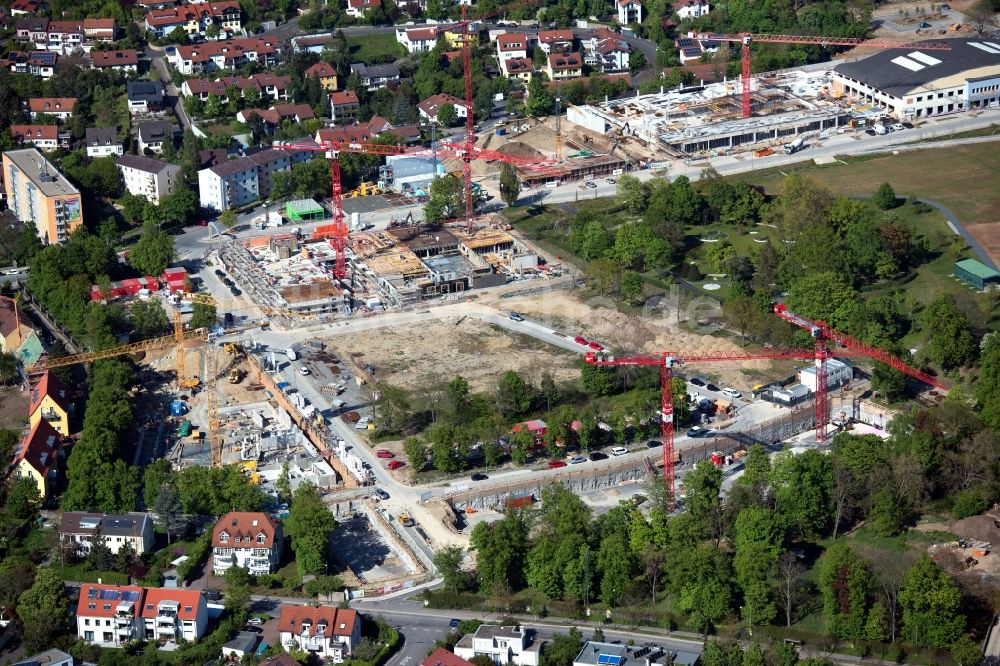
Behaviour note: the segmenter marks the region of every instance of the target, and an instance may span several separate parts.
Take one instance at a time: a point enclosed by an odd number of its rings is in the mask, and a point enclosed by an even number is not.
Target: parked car
[[[590,461],[597,461],[604,460],[608,458],[607,454],[599,451],[594,451],[589,453],[588,457]]]
[[[235,284],[231,278],[223,276],[222,279],[223,282],[226,286],[231,288],[231,287],[235,286]]]
[[[687,436],[695,438],[704,436],[707,434],[707,430],[699,426],[695,426],[687,430]]]
[[[592,181],[586,181],[584,186],[588,189],[596,189],[597,187],[596,183]]]
[[[264,620],[259,617],[254,616],[247,620],[247,625],[252,626],[260,626],[264,624]]]
[[[380,488],[376,488],[373,494],[372,499],[376,501],[389,499],[389,494],[384,490]]]
[[[595,341],[591,341],[588,346],[592,349],[596,351],[603,351],[604,347],[597,342]]]
[[[486,480],[490,477],[483,473],[475,473],[471,475],[471,481],[481,481]]]
[[[662,446],[662,442],[658,440],[649,440],[646,445],[649,449],[656,448]]]
[[[582,456],[578,455],[571,457],[568,463],[573,464],[578,464],[582,463],[586,461],[586,458]]]
[[[376,451],[377,458],[387,459],[395,458],[395,454],[388,450],[384,449],[380,449]]]
[[[460,624],[460,620],[456,619],[451,619],[449,623],[449,625],[452,629],[456,629],[459,625]]]
[[[230,290],[232,295],[235,297],[239,297],[242,293],[242,291],[237,287],[233,286]]]
[[[574,341],[578,344],[586,346],[589,344],[587,339],[581,336],[575,336]]]
[[[568,466],[566,462],[561,460],[550,460],[548,464],[548,469],[554,469]]]
[[[396,460],[391,460],[387,466],[389,470],[396,470],[404,466],[405,464],[404,462]]]
[[[310,375],[310,371],[308,367],[304,366],[300,366],[299,371],[302,376],[306,376]]]
[[[219,269],[215,269],[214,273],[221,279],[226,278],[226,274],[221,270]]]
[[[706,385],[706,381],[699,377],[692,377],[689,381],[689,383],[695,386],[702,387]]]
[[[620,456],[624,455],[628,453],[628,449],[626,447],[619,446],[611,448],[611,454],[614,456]]]
[[[515,312],[511,312],[509,315],[509,319],[513,320],[514,321],[520,322],[524,321],[524,316],[519,313]]]
[[[905,126],[901,123],[896,123],[892,125],[892,130],[895,131],[901,131],[905,129]]]
[[[741,398],[743,394],[739,391],[731,387],[727,387],[722,390],[723,394],[729,397],[734,399]]]
[[[871,128],[865,129],[865,133],[870,136],[875,136],[876,134],[875,130]]]
[[[609,184],[614,185],[616,184],[616,179],[612,177],[609,177],[604,180]]]
[[[707,391],[718,392],[720,391],[720,388],[716,385],[712,383],[708,383],[705,387]]]

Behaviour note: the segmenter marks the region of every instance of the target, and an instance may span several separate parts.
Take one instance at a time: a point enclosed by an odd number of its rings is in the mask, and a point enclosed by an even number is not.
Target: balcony
[[[134,617],[131,615],[115,615],[115,623],[116,627],[127,627],[131,628],[134,623]]]

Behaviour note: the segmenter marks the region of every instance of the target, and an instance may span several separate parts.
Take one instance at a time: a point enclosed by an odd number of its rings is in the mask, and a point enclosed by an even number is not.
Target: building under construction
[[[829,132],[850,124],[853,110],[833,94],[829,70],[795,70],[753,79],[753,117],[742,118],[738,81],[731,81],[632,97],[595,105],[569,106],[566,118],[586,131],[622,142],[637,142],[647,149],[651,160],[660,155],[681,157],[718,154],[784,143],[785,138],[808,132]]]

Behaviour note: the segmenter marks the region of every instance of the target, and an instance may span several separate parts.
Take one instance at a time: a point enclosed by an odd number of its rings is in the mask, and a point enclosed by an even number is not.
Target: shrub
[[[983,512],[987,509],[987,502],[982,492],[976,489],[969,489],[956,494],[951,512],[955,519],[961,519],[977,515]]]

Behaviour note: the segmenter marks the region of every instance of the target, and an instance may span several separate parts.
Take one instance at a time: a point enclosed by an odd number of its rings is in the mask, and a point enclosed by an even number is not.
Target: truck
[[[793,154],[799,150],[804,146],[804,142],[805,138],[803,136],[799,136],[792,142],[787,144],[783,146],[784,153],[788,155]]]
[[[404,527],[411,527],[415,524],[413,520],[408,513],[402,513],[398,518],[399,523]]]
[[[290,361],[294,361],[298,360],[301,347],[301,343],[294,343],[286,349],[285,352],[286,355]]]
[[[877,135],[886,135],[889,131],[883,123],[879,122],[873,126],[873,129]]]

